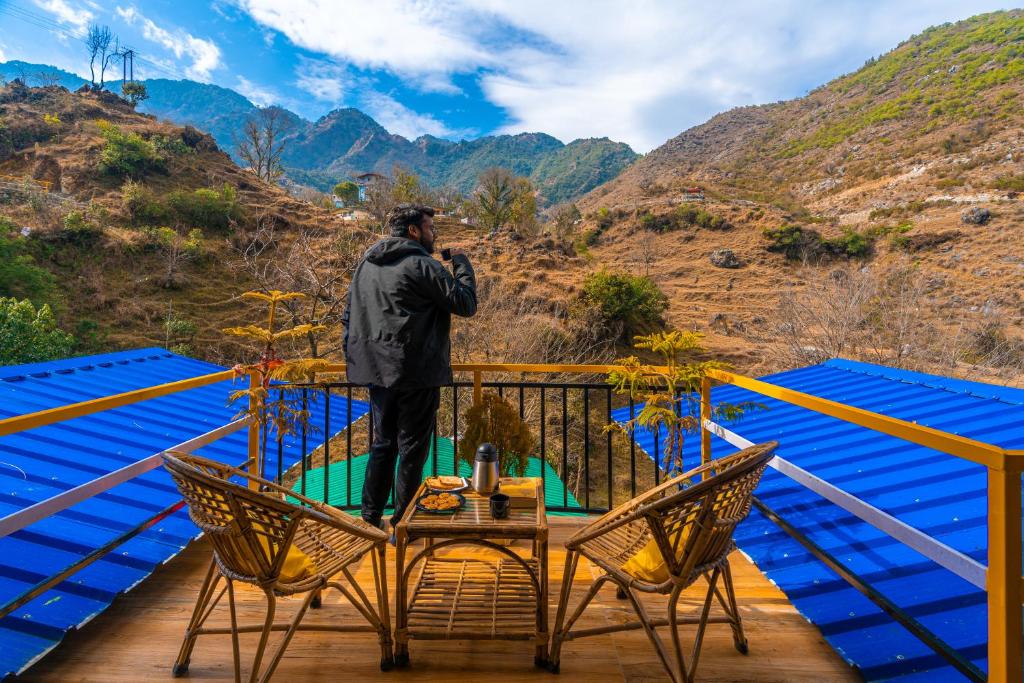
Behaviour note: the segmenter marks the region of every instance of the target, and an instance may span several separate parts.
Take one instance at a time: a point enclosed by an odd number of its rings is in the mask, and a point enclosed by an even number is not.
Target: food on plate
[[[462,477],[452,476],[432,476],[427,478],[426,482],[427,488],[438,490],[448,490],[461,488],[465,486],[465,481]]]
[[[460,499],[453,495],[446,493],[439,493],[425,496],[420,500],[420,504],[424,509],[442,511],[450,510],[458,507],[461,503]]]

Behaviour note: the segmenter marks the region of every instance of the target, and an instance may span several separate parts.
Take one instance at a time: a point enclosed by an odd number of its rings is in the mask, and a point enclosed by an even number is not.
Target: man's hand
[[[450,253],[452,257],[460,255],[465,256],[467,255],[464,249],[458,248],[450,248]]]

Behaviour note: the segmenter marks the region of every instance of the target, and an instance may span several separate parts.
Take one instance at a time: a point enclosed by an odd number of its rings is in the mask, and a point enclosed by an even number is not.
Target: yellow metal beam
[[[1022,522],[1021,473],[990,469],[988,473],[988,563],[987,584],[988,606],[988,672],[990,681],[1002,683],[1022,683],[1022,640],[1024,633],[1021,604],[1022,600]]]
[[[606,374],[613,371],[622,369],[620,365],[606,364],[574,365],[570,364],[522,364],[500,363],[452,363],[453,372],[511,373],[542,374],[571,373],[576,374]],[[346,364],[331,364],[321,373],[344,373],[346,369]],[[668,367],[660,366],[651,366],[652,372],[660,372],[667,371]]]
[[[247,472],[251,477],[262,477],[262,463],[260,449],[261,426],[257,420],[252,420],[249,424],[247,435]],[[254,394],[250,394],[249,407],[252,415],[258,416],[262,407]],[[252,391],[260,386],[260,376],[258,372],[249,372],[249,386]],[[258,490],[258,485],[256,479],[249,479],[249,489]],[[307,454],[303,453],[302,458]]]
[[[192,378],[63,406],[0,420],[0,437],[115,408],[231,379],[234,375],[233,371],[224,371]]]
[[[743,388],[861,426],[978,463],[994,469],[1004,469],[1015,462],[1007,458],[1007,452],[1000,447],[865,410],[724,371],[713,370],[708,373],[711,378]]]

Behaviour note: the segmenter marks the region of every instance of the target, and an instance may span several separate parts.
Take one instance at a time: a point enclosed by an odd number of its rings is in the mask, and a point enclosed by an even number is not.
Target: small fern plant
[[[477,447],[484,443],[491,443],[498,452],[500,476],[524,476],[529,456],[533,452],[536,441],[528,425],[519,415],[515,407],[508,401],[496,394],[488,392],[483,395],[480,403],[469,408],[466,413],[466,432],[459,442],[458,449],[458,457],[472,468]]]
[[[277,344],[282,341],[315,334],[323,330],[324,326],[305,324],[275,331],[278,307],[282,302],[305,297],[303,293],[272,290],[268,292],[249,291],[240,296],[246,300],[264,302],[267,308],[265,328],[254,324],[222,329],[225,334],[249,340],[260,348],[259,359],[256,363],[235,365],[232,369],[237,377],[255,374],[258,379],[247,388],[234,391],[229,398],[229,406],[245,398],[246,402],[238,417],[247,416],[264,429],[269,425],[273,428],[278,441],[296,432],[297,426],[309,424],[308,405],[298,396],[296,391],[282,388],[277,399],[271,399],[271,385],[277,383],[282,385],[313,382],[317,373],[327,370],[329,363],[322,359],[306,359],[286,360],[279,357]]]
[[[705,352],[702,333],[668,330],[635,337],[634,349],[651,351],[662,361],[660,366],[645,364],[635,356],[618,359],[615,364],[621,368],[610,372],[607,379],[617,394],[627,396],[644,404],[639,413],[625,423],[609,425],[608,429],[621,431],[627,434],[638,428],[650,430],[660,436],[661,453],[654,454],[660,467],[670,474],[683,472],[683,446],[685,437],[689,434],[697,433],[700,427],[700,390],[702,381],[711,369],[728,369],[727,363],[713,360],[695,360],[695,357]],[[748,412],[764,406],[753,402],[719,403],[712,406],[712,420],[736,420]]]

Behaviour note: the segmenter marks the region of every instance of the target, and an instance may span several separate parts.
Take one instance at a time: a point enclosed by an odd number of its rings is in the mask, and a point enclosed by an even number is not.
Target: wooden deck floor
[[[533,668],[532,646],[526,642],[458,641],[412,641],[410,669],[379,672],[376,639],[368,634],[299,633],[292,642],[275,676],[275,680],[301,683],[330,680],[421,681],[479,680],[486,675],[489,682],[524,681],[548,682],[661,681],[666,679],[642,630],[576,640],[564,646],[560,676]],[[22,681],[62,683],[97,681],[108,683],[172,680],[171,667],[210,557],[209,545],[199,540],[81,630],[18,679]],[[826,645],[819,632],[796,612],[783,593],[767,581],[739,552],[732,559],[738,597],[750,645],[750,655],[744,656],[735,651],[727,625],[709,625],[697,675],[699,681],[856,681],[861,679]],[[229,637],[210,636],[200,640],[193,655],[188,679],[205,682],[233,680]],[[552,519],[551,540],[551,594],[557,599],[564,560],[563,542],[578,522]],[[579,623],[596,626],[625,618],[628,609],[608,587]],[[335,591],[325,593],[323,609],[308,613],[306,622],[356,618],[356,613]],[[263,615],[262,593],[245,589],[240,619],[261,622]],[[585,591],[593,573],[582,561],[573,590]],[[701,597],[695,587],[680,604],[695,609]],[[279,601],[279,619],[290,613],[297,599]],[[246,645],[254,642],[255,636],[242,636],[243,663]],[[664,605],[664,597],[652,596],[649,603]],[[373,586],[364,567],[359,578],[366,576],[365,586]],[[389,579],[393,579],[393,563],[389,565]],[[689,642],[689,632],[683,631],[684,642]]]

